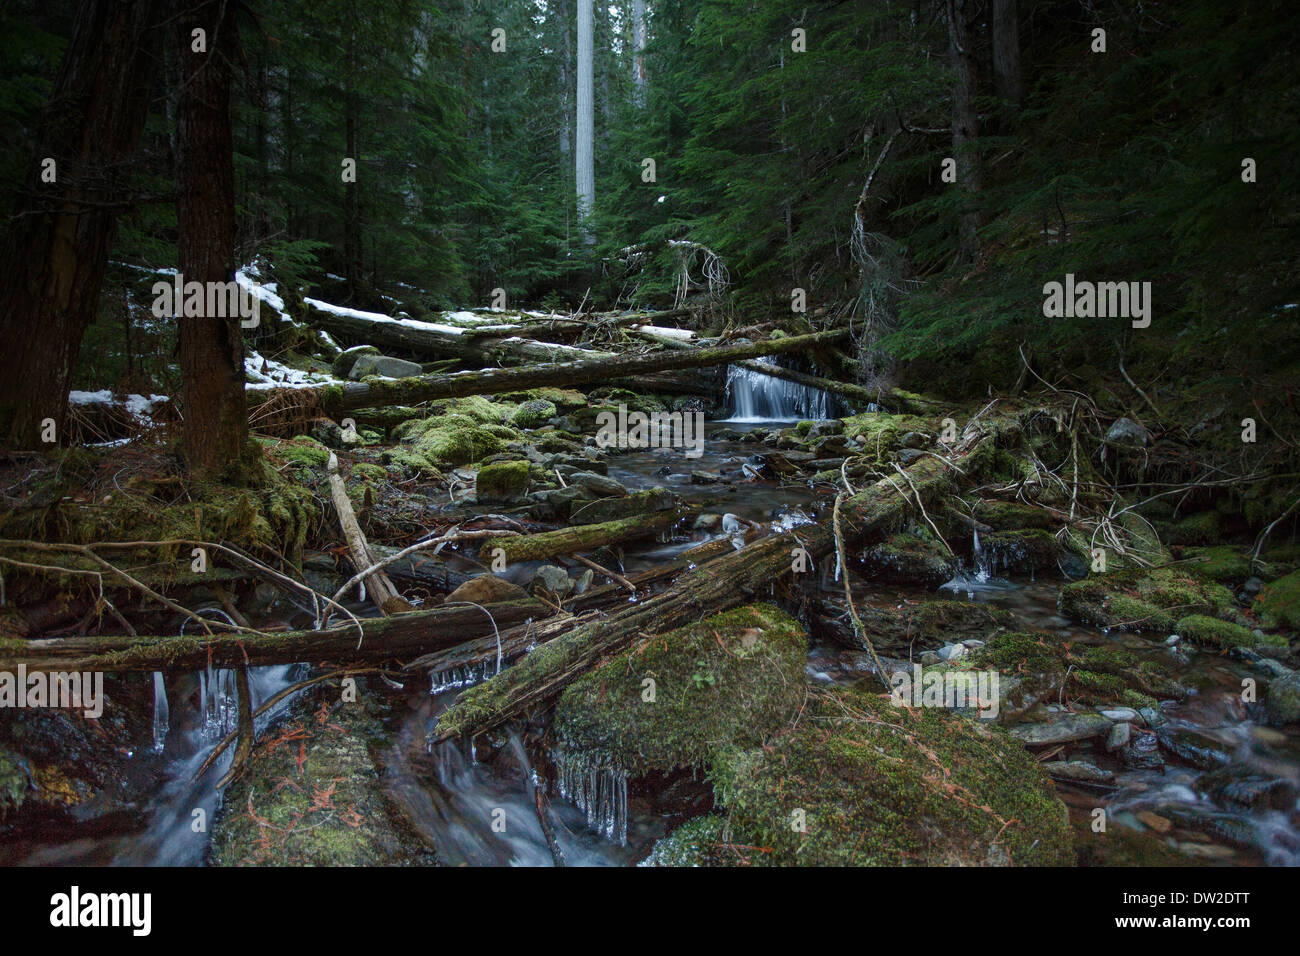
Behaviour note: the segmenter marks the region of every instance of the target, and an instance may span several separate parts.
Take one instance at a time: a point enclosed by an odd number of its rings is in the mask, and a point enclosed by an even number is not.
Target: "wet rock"
[[[844,425],[842,421],[838,419],[828,419],[813,422],[808,432],[808,437],[813,438],[824,436],[841,436],[844,432]]]
[[[1239,765],[1231,765],[1205,773],[1192,784],[1194,789],[1209,796],[1219,805],[1233,805],[1245,808],[1267,808],[1281,810],[1288,810],[1294,807],[1297,795],[1296,787],[1288,781],[1258,773]]]
[[[1129,742],[1119,750],[1120,760],[1128,767],[1134,769],[1157,769],[1165,764],[1156,735],[1152,732],[1132,730]],[[1133,727],[1129,723],[1116,726]]]
[[[568,480],[572,484],[577,484],[596,498],[611,497],[623,497],[629,494],[628,489],[620,482],[605,475],[589,471],[574,472]]]
[[[1021,724],[1011,728],[1011,734],[1029,746],[1038,746],[1083,740],[1108,734],[1113,723],[1098,714],[1077,713],[1060,715],[1040,723]]]
[[[1163,834],[1172,829],[1173,825],[1172,821],[1167,818],[1148,810],[1140,810],[1135,813],[1136,818],[1145,826],[1158,833]]]
[[[697,517],[692,526],[693,530],[699,531],[712,532],[717,531],[721,526],[723,520],[722,516],[715,513],[703,513]]]
[[[526,599],[528,595],[523,589],[505,579],[489,573],[484,573],[461,585],[446,596],[446,602],[468,602],[480,604],[490,604],[496,602]]]
[[[1043,767],[1052,778],[1072,782],[1109,784],[1114,782],[1115,777],[1114,773],[1082,760],[1056,760],[1044,763]]]
[[[393,378],[403,378],[422,374],[422,367],[417,363],[391,357],[369,353],[357,356],[347,376],[350,380],[357,381],[368,376],[381,376]]]
[[[956,570],[955,560],[938,542],[909,533],[899,533],[867,549],[862,555],[865,577],[885,583],[937,587],[952,578]]]
[[[529,509],[530,513],[539,520],[562,520],[567,519],[574,505],[579,502],[585,502],[590,500],[588,493],[579,486],[571,486],[563,488],[543,490],[529,494],[527,499],[535,503]]]
[[[840,457],[838,458],[821,458],[813,460],[808,463],[808,470],[814,473],[825,471],[838,471],[847,459]]]
[[[1110,720],[1118,722],[1133,722],[1141,719],[1140,715],[1137,710],[1127,707],[1118,707],[1116,708],[1099,708],[1099,713],[1103,716]]]
[[[1112,726],[1106,742],[1107,751],[1112,751],[1120,750],[1128,746],[1132,738],[1133,732],[1132,724],[1126,722],[1118,722]]]
[[[912,464],[925,456],[926,452],[919,449],[905,447],[898,450],[897,457],[899,463],[905,467]]]
[[[633,492],[623,497],[610,497],[574,506],[570,511],[570,518],[574,523],[595,524],[648,513],[673,509],[679,506],[681,500],[668,488],[655,488],[644,491]]]
[[[1193,766],[1206,770],[1211,770],[1230,764],[1230,756],[1219,741],[1210,736],[1188,728],[1166,728],[1156,730],[1156,736],[1160,746],[1167,752]]]
[[[712,484],[716,483],[720,480],[718,475],[703,471],[697,470],[691,472],[690,480],[692,484]]]

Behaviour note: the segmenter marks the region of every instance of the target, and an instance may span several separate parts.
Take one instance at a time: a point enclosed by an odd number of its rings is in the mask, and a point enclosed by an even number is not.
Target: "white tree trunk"
[[[647,78],[646,76],[644,50],[646,45],[646,0],[634,0],[632,17],[634,57],[633,56],[634,79],[634,102],[639,107],[645,107]]]
[[[576,158],[576,187],[578,214],[585,243],[591,244],[594,240],[590,219],[595,197],[594,178],[594,114],[593,91],[593,0],[579,0],[577,16],[577,117]]]

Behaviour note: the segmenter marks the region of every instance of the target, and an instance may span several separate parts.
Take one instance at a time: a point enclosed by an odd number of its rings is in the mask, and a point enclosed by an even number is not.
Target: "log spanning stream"
[[[665,778],[629,780],[627,775],[584,767],[512,723],[496,732],[496,756],[480,764],[463,742],[427,743],[438,716],[469,687],[495,672],[491,664],[429,677],[417,673],[382,695],[365,739],[384,799],[413,841],[447,865],[634,865],[645,858],[703,789],[701,776],[688,771]],[[1298,865],[1300,861],[1296,808],[1243,798],[1241,794],[1300,791],[1300,739],[1251,722],[1238,700],[1246,666],[1217,654],[1197,653],[1181,659],[1180,677],[1198,691],[1168,711],[1168,733],[1185,736],[1192,763],[1124,768],[1103,781],[1058,782],[1058,789],[1074,813],[1104,806],[1117,826],[1172,835],[1175,849],[1188,863]],[[122,780],[147,779],[143,799],[101,816],[92,832],[70,840],[61,832],[28,832],[0,847],[0,864],[201,865],[212,861],[212,827],[221,812],[217,782],[230,764],[233,746],[198,779],[193,776],[237,720],[232,670],[125,678],[149,683],[153,699],[152,733],[120,761]],[[720,507],[718,487],[691,482],[692,470],[740,470],[757,448],[742,432],[827,412],[827,397],[751,372],[734,370],[729,383],[731,423],[710,423],[703,457],[687,460],[673,448],[634,452],[609,460],[609,474],[631,490],[668,486],[688,501],[706,499],[740,519],[763,524],[807,520],[805,511],[822,495],[799,483],[755,482],[725,489],[731,496]],[[1020,628],[1059,633],[1064,641],[1120,649],[1152,661],[1183,652],[1151,638],[1074,625],[1056,612],[1061,580],[1007,579],[976,543],[974,563],[941,587],[855,587],[855,601],[865,606],[901,606],[942,596],[1004,609],[1014,614]],[[808,653],[806,676],[815,683],[851,684],[869,674],[866,655],[815,637]],[[683,528],[626,550],[623,572],[629,574],[676,558],[687,547],[728,534],[725,528]],[[250,689],[254,708],[310,674],[307,665],[250,668]],[[288,697],[256,721],[260,738],[272,736],[296,703]],[[842,584],[824,576],[820,590],[828,599],[842,597]],[[1217,789],[1197,785],[1211,771],[1225,780]],[[540,763],[552,763],[557,786],[547,787]],[[1195,754],[1209,751],[1209,761],[1198,767]],[[295,737],[281,732],[292,756]],[[511,569],[526,578],[531,565]]]

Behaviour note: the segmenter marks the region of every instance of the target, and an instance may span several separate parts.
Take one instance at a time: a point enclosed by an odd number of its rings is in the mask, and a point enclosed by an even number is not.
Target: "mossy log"
[[[308,389],[279,389],[250,393],[249,400],[269,401],[278,397],[297,408],[309,394],[318,399],[325,412],[335,418],[359,408],[415,404],[436,399],[514,391],[544,386],[568,387],[646,375],[661,371],[710,367],[767,355],[802,351],[815,345],[840,339],[849,333],[843,329],[748,344],[677,351],[668,351],[504,369],[496,368],[442,375],[418,376],[412,378],[345,383]]]
[[[340,663],[391,661],[415,657],[477,637],[503,629],[532,618],[540,620],[552,613],[543,603],[528,599],[477,606],[456,605],[360,621],[364,636],[352,622],[318,631],[297,631],[263,634],[230,632],[161,636],[105,636],[31,640],[10,639],[0,642],[0,670],[12,671],[22,664],[29,670],[132,672],[160,670],[197,670],[212,664],[220,667],[330,661]]]
[[[542,560],[553,556],[585,551],[606,545],[648,537],[670,528],[686,513],[683,509],[663,510],[601,523],[564,527],[556,530],[512,537],[493,538],[483,544],[479,553],[480,560],[489,562],[498,556],[494,553],[500,548],[507,563]]]
[[[641,635],[662,633],[770,594],[776,583],[795,575],[796,566],[815,574],[816,561],[835,550],[835,537],[829,521],[763,537],[733,553],[686,572],[660,594],[595,623],[584,625],[544,646],[493,679],[466,692],[440,718],[434,735],[439,742],[488,730],[548,700],[584,671]],[[946,461],[927,456],[910,465],[903,477],[885,478],[844,501],[840,512],[846,548],[882,537],[904,523],[917,495],[929,504],[950,488],[956,471]],[[998,441],[1021,430],[1021,415],[1009,415],[968,425],[953,458],[963,482],[974,482],[991,463]],[[796,548],[806,549],[811,560],[795,560]]]

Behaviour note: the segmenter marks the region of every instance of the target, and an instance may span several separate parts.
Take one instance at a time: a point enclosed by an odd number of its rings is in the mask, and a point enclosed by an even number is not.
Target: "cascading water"
[[[153,673],[154,699],[153,728],[153,748],[156,753],[161,753],[164,748],[169,726],[169,708],[163,672],[157,671]]]
[[[727,421],[736,422],[821,420],[829,418],[833,412],[830,396],[824,391],[733,365],[728,368],[726,395],[728,412]],[[755,360],[762,364],[776,366],[776,361],[770,356]]]

